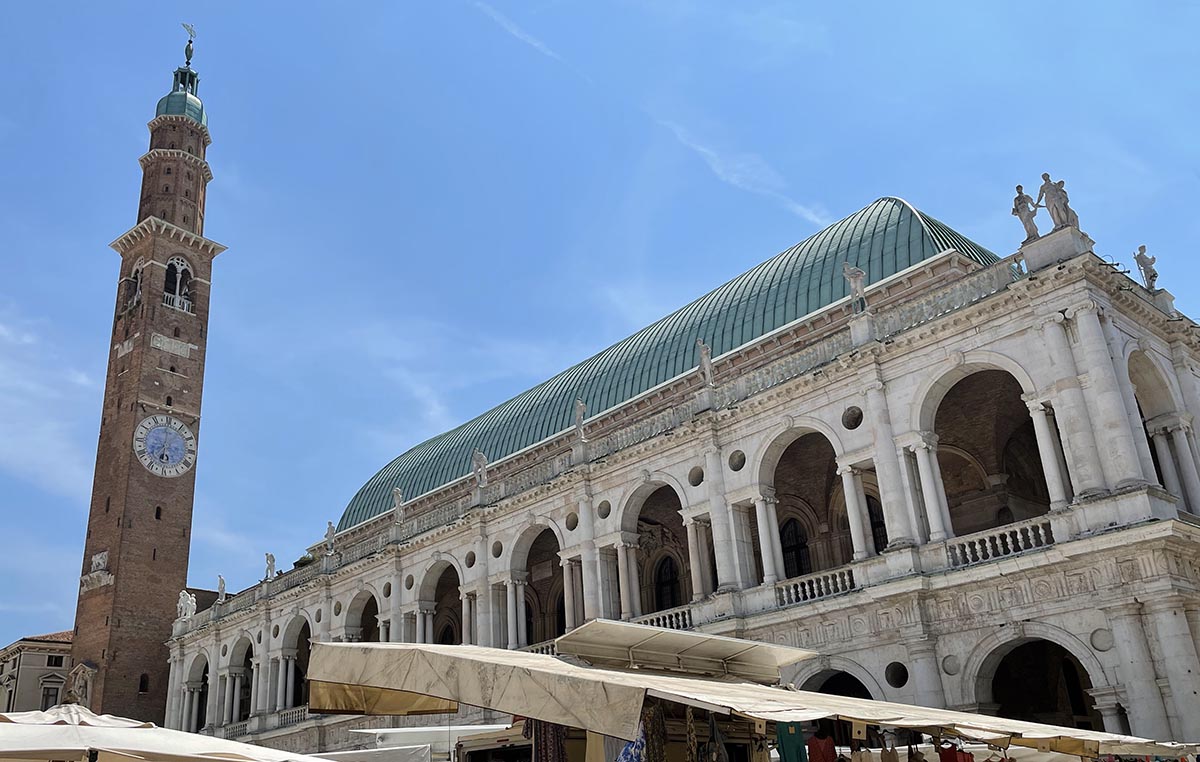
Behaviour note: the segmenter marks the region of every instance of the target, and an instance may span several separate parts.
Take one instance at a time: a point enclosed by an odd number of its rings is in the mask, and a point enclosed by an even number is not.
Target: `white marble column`
[[[517,609],[518,647],[525,647],[530,645],[528,626],[527,603],[525,592],[526,583],[524,579],[520,579],[517,583]]]
[[[565,630],[569,632],[577,627],[576,618],[576,606],[574,564],[572,559],[561,559],[560,565],[562,569],[563,579],[563,590],[564,622]]]
[[[403,575],[398,572],[392,575],[390,583],[391,587],[391,592],[389,600],[389,610],[390,624],[387,639],[391,642],[403,642],[404,636],[403,618],[401,604],[401,591],[403,587]]]
[[[769,492],[765,492],[763,496],[767,505],[768,521],[775,530],[771,533],[772,547],[777,575],[782,578],[786,576],[785,566],[783,557],[780,532],[780,524],[778,518],[778,502],[773,487]]]
[[[1200,505],[1200,473],[1198,473],[1196,463],[1185,427],[1181,424],[1172,427],[1170,431],[1176,455],[1176,461],[1186,495],[1187,507],[1194,513]]]
[[[771,523],[766,500],[764,496],[758,496],[754,501],[759,537],[760,554],[763,571],[763,584],[773,584],[779,580],[779,573],[775,565],[775,559],[773,534],[778,534],[778,528]]]
[[[687,538],[688,550],[690,565],[692,592],[692,601],[700,601],[704,596],[703,582],[704,574],[703,562],[701,557],[699,533],[699,527],[693,518],[685,516],[684,521]]]
[[[286,677],[285,700],[286,708],[291,708],[295,706],[296,695],[295,688],[295,673],[296,655],[290,655],[285,657],[286,665]]]
[[[915,460],[909,448],[903,447],[898,449],[898,456],[906,508],[909,514],[914,538],[919,545],[929,541],[928,521],[922,518],[921,506]]]
[[[750,587],[753,583],[738,572],[741,567],[739,560],[740,549],[735,541],[732,510],[726,499],[724,473],[725,464],[721,450],[715,446],[705,449],[705,482],[708,487],[707,492],[717,577],[717,589],[722,592]]]
[[[1139,603],[1129,603],[1106,609],[1114,638],[1118,657],[1121,677],[1127,698],[1126,707],[1133,735],[1159,740],[1169,740],[1171,735],[1162,695],[1157,683],[1154,665],[1142,621]]]
[[[168,678],[167,703],[163,726],[173,729],[179,727],[176,721],[177,707],[179,698],[178,681],[180,666],[180,659],[172,655],[168,660]]]
[[[937,455],[929,442],[921,441],[910,447],[917,460],[917,467],[926,514],[930,529],[929,541],[940,542],[953,536],[952,530],[946,524],[942,508],[940,495],[942,488],[935,472],[933,462]]]
[[[1056,393],[1052,401],[1063,434],[1062,439],[1067,452],[1071,481],[1078,496],[1086,497],[1107,492],[1107,485],[1091,420],[1091,416],[1079,379],[1073,352],[1067,339],[1063,314],[1055,313],[1040,326],[1044,341],[1040,343],[1039,349],[1044,346],[1054,376]]]
[[[867,420],[871,422],[874,451],[874,459],[879,487],[881,504],[890,547],[908,547],[916,544],[914,529],[910,519],[904,497],[904,489],[900,463],[897,455],[889,408],[886,397],[884,384],[877,380],[868,384],[865,390],[867,409]],[[876,548],[881,553],[885,548]]]
[[[1176,468],[1174,455],[1171,450],[1169,435],[1166,429],[1158,429],[1153,433],[1151,438],[1158,460],[1159,466],[1162,471],[1164,486],[1168,492],[1180,498],[1181,501],[1186,500]]]
[[[261,676],[260,663],[260,659],[253,659],[251,665],[251,676],[250,701],[250,715],[254,716],[258,714],[260,709],[260,680]]]
[[[189,686],[188,691],[188,731],[194,733],[199,731],[198,723],[199,719],[200,689],[196,687]]]
[[[1066,507],[1068,500],[1053,440],[1054,435],[1051,429],[1045,406],[1041,401],[1031,399],[1026,401],[1034,427],[1038,453],[1047,484],[1051,510],[1058,510]]]
[[[512,649],[519,648],[518,609],[518,582],[511,578],[506,581],[507,604],[506,608],[507,618],[507,648]]]
[[[474,643],[472,615],[472,596],[465,590],[460,590],[461,620],[461,636],[460,643],[468,645]]]
[[[1144,604],[1146,615],[1153,624],[1160,648],[1178,725],[1175,729],[1175,739],[1200,739],[1200,657],[1186,617],[1184,600],[1179,595],[1165,598],[1157,598]]]
[[[214,658],[210,663],[210,668],[206,678],[207,694],[208,694],[206,710],[206,716],[205,723],[206,727],[214,727],[218,725],[220,720],[221,708],[219,701],[220,692],[218,679],[215,673],[215,665],[216,661]]]
[[[631,596],[632,616],[636,618],[643,614],[642,603],[642,588],[640,580],[639,546],[636,541],[628,545],[628,560]]]
[[[599,554],[594,542],[595,532],[595,518],[591,494],[584,492],[576,501],[580,529],[582,538],[580,555],[581,563],[583,620],[588,621],[604,616],[601,602],[600,565]]]
[[[917,705],[933,708],[944,708],[946,701],[936,653],[935,642],[932,638],[923,638],[905,643],[912,668],[911,672],[914,684],[914,698]]]
[[[243,685],[244,675],[244,668],[233,672],[233,688],[232,705],[231,722],[239,722],[241,718],[241,690]]]
[[[1131,434],[1134,447],[1138,455],[1140,470],[1145,480],[1151,483],[1158,483],[1149,446],[1137,400],[1133,383],[1129,373],[1129,365],[1124,356],[1120,332],[1113,324],[1112,320],[1104,320],[1102,324],[1110,355],[1113,359],[1116,376]]]
[[[277,691],[275,705],[275,711],[277,712],[287,708],[287,676],[286,661],[284,657],[280,656],[276,661],[278,670],[277,675]]]
[[[1116,488],[1145,483],[1141,470],[1141,465],[1134,443],[1129,421],[1116,372],[1099,315],[1099,305],[1089,300],[1071,309],[1071,316],[1077,327],[1089,383],[1087,389],[1093,402],[1094,424],[1106,473],[1111,474]]]
[[[853,550],[853,560],[857,561],[867,558],[870,554],[867,548],[864,515],[864,507],[859,498],[859,486],[855,476],[855,469],[850,466],[842,466],[837,470],[842,479],[844,498],[851,535]]]
[[[1073,502],[1076,491],[1075,487],[1071,480],[1071,476],[1061,438],[1061,434],[1056,413],[1053,406],[1044,406],[1047,414],[1048,424],[1053,435],[1051,439],[1054,449],[1056,459],[1059,465],[1059,472],[1061,476],[1063,485],[1066,490],[1068,503]]]
[[[701,578],[701,590],[704,597],[712,594],[713,564],[712,554],[710,548],[711,537],[710,532],[710,524],[702,520],[696,520],[698,540],[698,546],[700,558]]]

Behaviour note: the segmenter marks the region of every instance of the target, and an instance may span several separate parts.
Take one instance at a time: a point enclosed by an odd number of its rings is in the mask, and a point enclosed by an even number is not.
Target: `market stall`
[[[950,743],[978,742],[1000,749],[1019,747],[1091,758],[1110,755],[1145,755],[1177,758],[1197,752],[1195,746],[932,708],[806,692],[778,686],[781,667],[815,656],[812,652],[743,640],[598,620],[590,622],[555,642],[560,656],[479,647],[420,644],[314,643],[309,673],[311,709],[323,712],[397,715],[456,711],[460,703],[531,718],[545,724],[627,742],[642,742],[659,734],[683,746],[688,759],[696,745],[688,735],[745,735],[751,762],[816,720],[850,722],[856,738],[866,739],[868,729],[919,732]]]

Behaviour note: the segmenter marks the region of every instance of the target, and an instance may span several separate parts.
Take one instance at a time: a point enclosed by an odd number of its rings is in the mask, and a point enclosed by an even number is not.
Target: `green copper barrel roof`
[[[872,284],[951,248],[984,265],[998,260],[992,253],[900,199],[885,197],[823,230],[618,343],[466,423],[418,445],[393,460],[368,481],[351,500],[338,525],[339,532],[392,509],[392,489],[398,486],[411,499],[471,473],[471,454],[478,448],[492,463],[573,426],[575,398],[583,398],[590,416],[603,412],[698,366],[697,337],[709,344],[715,358],[848,295],[848,286],[840,271],[845,261],[866,271]]]

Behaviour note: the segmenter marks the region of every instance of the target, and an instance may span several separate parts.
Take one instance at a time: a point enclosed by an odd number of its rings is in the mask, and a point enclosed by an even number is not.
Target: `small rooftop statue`
[[[332,521],[327,521],[327,528],[324,536],[325,552],[326,556],[332,556],[334,552],[336,529]]]
[[[472,468],[476,481],[476,487],[481,488],[486,487],[488,483],[487,470],[488,461],[486,455],[477,449],[472,453]]]
[[[1039,238],[1039,233],[1034,220],[1038,208],[1028,194],[1024,193],[1022,184],[1015,187],[1016,193],[1013,204],[1012,214],[1018,217],[1023,225],[1026,233],[1026,237],[1023,243],[1028,243]]]
[[[189,594],[187,590],[181,590],[177,604],[177,613],[179,619],[185,619],[189,618],[195,614],[197,609],[197,601],[194,594]]]
[[[579,441],[586,441],[584,429],[584,422],[586,418],[587,410],[587,406],[581,398],[577,398],[574,407],[574,428]]]
[[[226,583],[223,575],[218,574],[217,602],[223,602],[227,599],[226,590]]]
[[[1068,195],[1065,189],[1065,180],[1052,181],[1049,173],[1042,173],[1043,182],[1039,189],[1039,194],[1034,204],[1035,208],[1045,208],[1051,218],[1055,231],[1067,227],[1079,227],[1078,215],[1070,208]]]
[[[395,486],[392,491],[393,503],[393,510],[400,511],[404,501],[404,496],[400,486]]]
[[[1156,257],[1146,254],[1146,245],[1140,245],[1134,257],[1147,289],[1152,291],[1156,290],[1156,283],[1158,275],[1157,271],[1154,266],[1156,262]]]
[[[265,579],[270,580],[276,575],[276,558],[271,552],[265,552],[266,568]]]
[[[699,350],[699,368],[703,381],[705,387],[715,387],[715,375],[711,352],[711,348],[701,339],[697,337],[696,344]]]
[[[849,284],[851,291],[853,310],[855,314],[867,311],[867,301],[864,284],[867,273],[863,270],[844,261],[842,272],[843,276]]]

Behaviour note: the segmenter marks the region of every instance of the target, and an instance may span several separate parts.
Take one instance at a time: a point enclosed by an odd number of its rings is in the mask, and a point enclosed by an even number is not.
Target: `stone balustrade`
[[[557,655],[557,650],[553,639],[522,647],[519,650],[527,652],[548,655]]]
[[[961,568],[975,565],[989,561],[1019,554],[1051,545],[1055,542],[1049,518],[1043,516],[956,538],[946,542],[947,565],[951,568]]]
[[[242,721],[226,725],[220,728],[221,737],[227,739],[232,739],[247,735],[249,727],[248,721]]]
[[[634,623],[658,627],[666,629],[683,630],[694,628],[693,608],[690,604],[678,607],[656,612],[632,619]]]
[[[777,605],[783,607],[848,593],[857,588],[853,568],[843,567],[838,569],[820,572],[779,582],[776,586]]]
[[[282,710],[276,714],[276,727],[281,728],[287,727],[299,724],[308,719],[309,714],[307,705]]]

